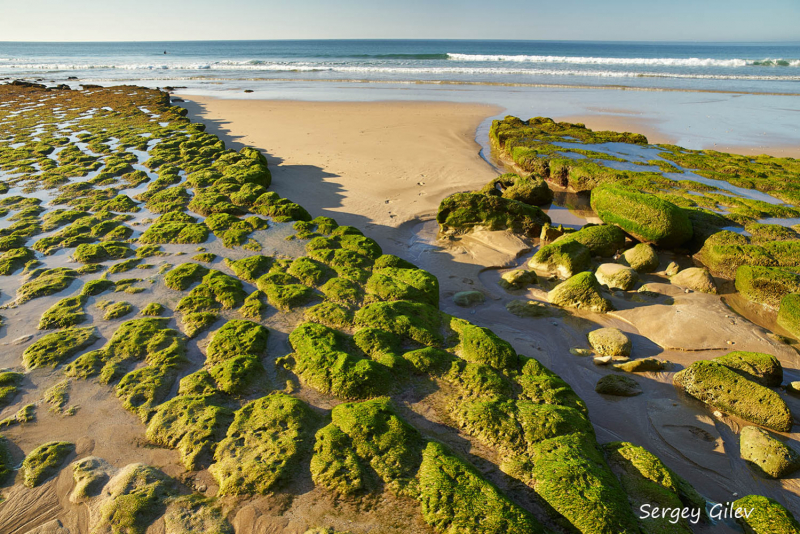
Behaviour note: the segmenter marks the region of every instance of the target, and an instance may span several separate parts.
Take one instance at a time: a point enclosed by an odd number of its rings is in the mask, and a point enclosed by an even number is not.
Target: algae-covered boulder
[[[25,282],[17,291],[17,303],[22,304],[33,299],[54,294],[66,289],[75,280],[79,273],[72,269],[66,268],[56,268],[52,269],[37,269],[29,273]]]
[[[601,378],[597,383],[595,387],[595,392],[602,394],[616,396],[629,397],[638,395],[642,393],[642,389],[636,381],[629,377],[618,375],[608,375]]]
[[[754,426],[748,426],[743,428],[740,434],[740,455],[758,473],[768,478],[783,478],[800,469],[800,454],[790,447],[772,436],[766,431]]]
[[[533,269],[557,273],[561,278],[568,278],[582,271],[590,270],[591,264],[591,254],[588,248],[575,240],[558,240],[540,248],[529,261],[528,266]]]
[[[618,364],[614,364],[614,368],[627,372],[655,372],[664,370],[667,366],[667,362],[656,358],[641,358]]]
[[[537,237],[541,231],[543,225],[550,222],[550,218],[538,207],[529,205],[519,201],[507,199],[499,196],[492,196],[476,193],[457,193],[446,198],[441,202],[437,215],[437,220],[443,233],[466,233],[480,228],[490,230],[508,230],[533,237]]]
[[[619,227],[612,225],[587,225],[576,232],[570,232],[556,239],[555,242],[571,241],[575,241],[585,246],[589,251],[592,256],[611,257],[624,247],[626,239],[626,235]]]
[[[800,293],[792,293],[784,297],[781,301],[777,319],[777,324],[785,329],[796,337],[800,338]]]
[[[214,333],[208,346],[206,361],[210,364],[216,364],[235,357],[245,355],[252,355],[259,359],[265,353],[269,336],[269,330],[260,324],[246,320],[230,320]]]
[[[735,285],[736,289],[747,299],[753,302],[759,303],[773,309],[779,309],[781,300],[788,294],[800,292],[800,274],[782,268],[745,265],[736,268]]]
[[[606,286],[610,289],[619,289],[625,291],[632,289],[639,280],[638,273],[632,268],[622,265],[614,263],[604,263],[597,268],[595,275],[599,283]]]
[[[675,375],[672,382],[677,388],[715,408],[730,413],[755,424],[781,432],[789,432],[793,423],[792,415],[787,405],[777,393],[753,381],[748,379],[719,363],[712,361],[700,360]]]
[[[450,317],[449,326],[457,337],[457,343],[452,350],[467,362],[482,364],[501,371],[516,368],[519,361],[518,355],[511,345],[488,329],[474,325],[464,320]]]
[[[665,248],[678,247],[692,238],[693,230],[691,221],[683,210],[671,203],[656,196],[619,186],[606,184],[593,189],[591,195],[591,206],[604,223],[616,225],[643,243],[650,243]]]
[[[529,285],[538,283],[538,278],[535,272],[523,269],[516,269],[507,272],[502,275],[499,284],[503,289],[510,290],[516,290],[523,289]]]
[[[718,357],[713,360],[743,375],[747,378],[753,380],[766,387],[779,387],[783,380],[783,369],[778,359],[771,355],[763,353],[740,351],[734,351],[722,356]]]
[[[500,196],[504,198],[519,201],[529,205],[542,206],[549,204],[553,198],[553,194],[544,179],[535,175],[521,176],[511,173],[506,173],[492,180],[481,189],[480,193],[492,196]]]
[[[548,293],[548,299],[550,303],[563,307],[603,313],[613,310],[611,302],[601,295],[601,287],[593,273],[589,272],[583,272],[573,276],[560,284]]]
[[[482,292],[478,291],[464,291],[456,293],[453,297],[453,301],[457,306],[464,307],[468,307],[485,302],[486,298]]]
[[[364,461],[358,457],[349,436],[343,432],[335,424],[330,424],[318,431],[315,437],[314,453],[310,466],[313,481],[316,485],[341,495],[350,495],[366,489],[369,482],[369,472]]]
[[[207,498],[201,495],[194,494],[183,496],[170,500],[164,515],[164,523],[166,534],[186,534],[193,533],[204,534],[235,534],[234,529],[226,519],[223,511],[213,498]]]
[[[800,525],[788,510],[775,500],[766,497],[754,495],[748,495],[733,502],[733,509],[739,512],[736,521],[744,530],[746,534],[800,534]]]
[[[596,353],[602,356],[629,356],[632,348],[632,342],[620,329],[608,327],[610,328],[603,328],[593,331],[588,334],[588,341]]]
[[[45,335],[28,347],[23,354],[23,362],[25,366],[29,370],[45,366],[55,366],[73,356],[96,341],[99,337],[96,327],[89,327],[81,328],[71,327]]]
[[[682,270],[670,278],[670,283],[677,286],[700,292],[711,294],[717,294],[717,289],[715,281],[707,269],[703,268],[692,267]]]
[[[551,307],[541,302],[533,300],[513,300],[506,304],[506,309],[511,313],[519,317],[538,318],[552,316],[555,310]]]
[[[214,456],[215,463],[208,469],[218,482],[220,495],[265,494],[279,483],[293,476],[299,468],[302,457],[310,451],[316,418],[309,406],[300,400],[281,393],[275,393],[250,402],[237,411],[224,439],[218,444]]]
[[[659,258],[653,247],[647,244],[641,243],[623,252],[622,258],[627,265],[639,273],[648,273],[653,272],[659,267]]]
[[[176,493],[175,484],[168,476],[156,468],[142,464],[129,464],[118,472],[102,490],[96,516],[92,519],[97,522],[92,526],[92,532],[107,533],[144,534],[150,524],[163,514],[166,508],[166,500]]]
[[[22,464],[22,470],[24,474],[24,483],[28,488],[33,488],[39,485],[53,475],[57,473],[67,457],[74,451],[75,447],[72,443],[55,441],[47,443],[41,445],[28,454]]]
[[[423,518],[439,532],[449,534],[459,534],[469,532],[479,532],[485,534],[527,533],[533,534],[546,532],[545,528],[528,512],[510,501],[493,485],[482,477],[475,468],[456,456],[439,443],[429,442],[423,452],[423,459],[419,469],[421,510]]]
[[[438,309],[427,304],[407,301],[393,301],[391,302],[375,302],[358,310],[355,315],[355,322],[357,326],[378,328],[425,345],[438,345],[442,342],[441,327],[441,317]]]

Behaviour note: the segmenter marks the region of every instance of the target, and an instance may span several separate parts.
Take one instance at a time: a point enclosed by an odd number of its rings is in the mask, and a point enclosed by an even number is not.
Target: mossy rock
[[[81,295],[85,297],[101,295],[103,292],[115,289],[115,282],[101,278],[101,279],[92,280],[87,282],[82,289]]]
[[[781,302],[777,318],[777,324],[785,329],[796,337],[800,338],[800,294],[796,293],[792,293],[784,297]]]
[[[23,247],[19,248],[8,250],[0,254],[0,275],[10,275],[22,268],[29,262],[35,259],[35,254],[30,249]]]
[[[420,489],[419,499],[423,518],[438,532],[450,534],[470,533],[503,534],[512,532],[543,533],[547,531],[531,514],[508,499],[492,484],[483,478],[475,468],[456,456],[439,443],[429,442],[423,452],[423,459],[419,469]]]
[[[57,473],[68,456],[74,452],[75,448],[74,443],[53,441],[40,445],[28,454],[22,464],[22,469],[24,476],[24,484],[31,489],[41,484],[49,478]]]
[[[202,533],[217,534],[235,534],[234,529],[226,519],[223,511],[214,498],[208,498],[198,494],[183,496],[170,500],[166,511],[163,517],[166,534]]]
[[[626,442],[613,442],[602,445],[602,449],[609,464],[619,479],[628,496],[633,509],[638,510],[645,504],[665,510],[686,509],[702,519],[706,519],[705,500],[686,481],[672,471],[655,456],[645,449]],[[693,531],[687,518],[675,519],[668,515],[664,517],[651,517],[639,519],[643,534],[669,533],[674,534],[689,534]]]
[[[203,243],[209,238],[209,229],[204,223],[197,223],[195,218],[181,212],[166,212],[153,222],[139,238],[139,242],[143,244],[198,244]]]
[[[800,292],[800,274],[785,269],[769,267],[742,265],[736,269],[735,284],[736,290],[749,301],[758,303],[777,310],[780,306],[780,302],[787,294]]]
[[[640,241],[666,248],[678,247],[691,239],[693,234],[692,222],[682,209],[667,201],[653,195],[614,185],[603,185],[592,190],[591,207],[604,223],[616,225]]]
[[[632,373],[645,372],[656,372],[661,371],[667,368],[668,363],[663,360],[651,357],[649,358],[643,358],[635,359],[622,363],[614,364],[614,368],[623,371]]]
[[[125,409],[139,416],[143,422],[148,421],[154,409],[165,400],[177,379],[178,373],[184,362],[159,363],[138,368],[122,376],[114,391]]]
[[[682,270],[670,278],[670,283],[677,286],[700,292],[711,294],[717,294],[717,289],[715,281],[707,269],[703,268],[692,267]]]
[[[657,270],[660,261],[656,252],[650,244],[640,243],[622,253],[622,258],[626,265],[639,273],[649,273]]]
[[[312,478],[315,484],[339,495],[353,495],[365,490],[371,485],[370,475],[365,464],[357,455],[350,438],[334,424],[329,424],[318,431],[315,437],[314,453],[310,464]]]
[[[571,407],[584,414],[588,413],[587,406],[565,381],[533,358],[520,357],[522,361],[521,373],[515,379],[521,388],[519,396],[520,400],[529,400],[536,403],[543,403]]]
[[[603,328],[593,331],[588,334],[588,341],[597,354],[604,356],[629,356],[632,348],[632,343],[628,337],[618,328]]]
[[[288,481],[301,467],[301,461],[310,451],[317,419],[309,406],[300,400],[281,393],[275,393],[250,402],[237,411],[224,439],[217,446],[214,456],[215,463],[208,469],[218,482],[220,495],[266,494],[283,481]]]
[[[225,264],[240,278],[250,282],[254,282],[261,276],[268,272],[274,263],[274,259],[272,257],[260,255],[255,255],[236,260],[225,259]]]
[[[181,327],[185,335],[190,339],[194,338],[201,333],[207,330],[219,319],[219,315],[217,313],[209,312],[192,312],[188,313],[184,313],[181,317],[180,320]]]
[[[515,269],[502,274],[499,283],[500,287],[509,291],[518,290],[523,289],[530,285],[538,283],[538,277],[534,271],[522,269]]]
[[[539,208],[518,201],[496,196],[492,196],[475,193],[458,193],[445,198],[440,204],[437,215],[437,221],[440,226],[440,230],[445,233],[467,233],[480,228],[494,231],[507,229],[519,234],[537,237],[541,231],[543,225],[550,222],[550,218]]]
[[[766,478],[783,478],[800,469],[800,454],[792,448],[772,436],[766,431],[754,426],[746,426],[740,432],[740,457],[747,462],[754,471]]]
[[[327,299],[333,302],[344,304],[359,304],[363,299],[364,295],[364,291],[361,285],[357,282],[345,278],[335,277],[327,281],[320,289]]]
[[[140,314],[146,316],[157,317],[163,315],[167,309],[161,304],[156,302],[151,302],[141,309]]]
[[[75,485],[70,495],[70,501],[74,503],[80,503],[85,502],[92,498],[97,496],[108,481],[111,473],[113,470],[112,466],[102,459],[94,456],[89,456],[76,461],[72,463],[73,477]]]
[[[614,309],[610,301],[601,295],[601,287],[593,273],[589,272],[583,272],[573,276],[555,287],[548,294],[549,302],[558,306],[601,313],[605,313]]]
[[[561,278],[568,278],[580,272],[589,270],[591,266],[591,254],[588,248],[575,240],[558,240],[550,244],[541,247],[528,263],[529,268],[557,273]]]
[[[457,342],[453,349],[459,356],[468,362],[482,364],[501,371],[517,368],[520,359],[510,343],[500,338],[489,329],[476,326],[462,319],[450,318],[449,327],[457,336]]]
[[[127,302],[121,301],[119,302],[110,303],[103,307],[105,314],[104,312],[103,320],[115,320],[123,317],[133,312],[133,306]]]
[[[158,445],[175,449],[180,452],[182,461],[186,469],[192,471],[207,467],[211,461],[216,444],[224,437],[228,426],[233,421],[233,412],[228,408],[214,404],[214,397],[181,395],[158,406],[148,424],[146,433],[147,439]]]
[[[511,173],[506,173],[492,180],[483,187],[479,192],[486,195],[495,196],[500,196],[507,199],[519,201],[529,205],[542,206],[552,203],[553,195],[546,182],[543,178],[533,175],[525,176],[521,176]]]
[[[734,511],[739,511],[740,518],[735,519],[747,534],[800,534],[800,525],[788,510],[775,500],[766,497],[754,495],[748,495],[733,502]]]
[[[607,375],[599,379],[595,387],[595,391],[600,394],[625,397],[629,397],[636,396],[642,393],[642,389],[636,381],[629,377],[618,375]]]
[[[166,475],[156,468],[140,464],[129,464],[112,477],[101,494],[95,527],[98,532],[117,532],[127,534],[144,534],[147,529],[166,509],[166,501],[177,493],[175,483]]]
[[[16,395],[23,380],[23,374],[11,371],[0,372],[0,408],[4,407],[9,404],[15,395]],[[0,479],[2,479],[2,468],[0,468]],[[0,462],[2,462],[2,456],[0,453]]]
[[[285,311],[290,311],[295,308],[306,304],[313,300],[316,296],[314,290],[302,284],[292,283],[293,277],[285,273],[278,273],[284,277],[289,277],[285,280],[278,280],[278,277],[268,274],[264,275],[257,280],[256,284],[259,290],[263,291],[271,305],[280,310]],[[276,281],[284,282],[286,283],[276,283]]]
[[[519,317],[536,318],[548,317],[554,315],[554,309],[541,302],[533,300],[513,300],[506,304],[506,309],[511,313]]]
[[[99,263],[110,260],[114,260],[126,258],[133,255],[134,252],[127,243],[111,241],[107,241],[96,244],[91,244],[85,243],[78,246],[73,254],[73,258],[80,263]]]
[[[95,327],[80,328],[72,327],[45,335],[27,348],[23,354],[23,363],[28,370],[46,366],[54,367],[73,356],[99,339],[98,333]]]
[[[304,316],[305,320],[314,322],[334,328],[350,328],[353,326],[354,314],[348,307],[335,303],[326,301],[311,307],[306,310]]]
[[[213,365],[244,354],[249,354],[259,358],[266,353],[269,330],[260,324],[246,320],[230,320],[211,336],[211,340],[206,351],[207,355],[206,362]]]
[[[691,396],[719,410],[730,413],[755,424],[781,432],[789,432],[793,423],[792,415],[788,407],[778,394],[754,381],[745,378],[722,364],[711,361],[700,360],[673,376],[674,385]]]
[[[625,291],[633,289],[639,280],[638,273],[632,268],[622,265],[614,263],[604,263],[597,268],[595,275],[599,283],[606,286],[610,289],[619,289]]]
[[[333,271],[324,264],[307,257],[301,257],[294,260],[287,270],[288,274],[293,276],[300,281],[303,285],[310,286],[319,286],[325,281],[333,275]]]
[[[735,351],[713,359],[714,362],[719,363],[738,373],[767,387],[779,387],[783,380],[783,369],[778,359],[774,356],[764,353],[740,351]]]
[[[77,325],[86,321],[89,317],[82,311],[87,298],[83,295],[79,295],[62,299],[45,311],[40,319],[38,327],[41,330],[64,328]]]
[[[587,248],[592,256],[607,257],[612,257],[625,246],[626,234],[619,227],[612,225],[587,225],[576,232],[569,232],[556,239],[555,242],[575,241],[581,244]]]
[[[17,291],[17,303],[22,304],[33,299],[54,294],[66,289],[76,278],[78,274],[75,270],[67,268],[56,268],[52,269],[38,269],[31,272],[25,282]]]
[[[425,345],[438,345],[442,343],[441,326],[441,317],[438,309],[427,304],[405,301],[395,301],[391,302],[376,302],[362,308],[355,313],[355,322],[357,326],[378,328]]]
[[[368,280],[365,286],[366,293],[374,298],[385,301],[395,301],[399,300],[412,301],[438,306],[439,302],[439,286],[438,279],[430,273],[422,269],[410,268],[385,267],[373,270],[372,276]]]
[[[196,263],[184,263],[172,269],[165,274],[164,279],[165,285],[169,288],[178,291],[182,291],[187,289],[194,284],[200,281],[209,272],[208,268]]]
[[[453,303],[461,307],[471,307],[478,304],[482,304],[486,299],[485,295],[479,291],[462,291],[453,295]]]
[[[262,319],[268,308],[266,301],[266,294],[262,291],[256,290],[245,298],[244,302],[239,311],[242,317],[253,320],[259,321]]]
[[[289,340],[294,350],[292,370],[299,376],[304,383],[323,393],[328,393],[344,399],[359,399],[372,397],[387,393],[394,381],[387,367],[370,359],[364,358],[348,350],[348,341],[345,335],[335,329],[316,323],[308,322],[300,325],[290,334]]]

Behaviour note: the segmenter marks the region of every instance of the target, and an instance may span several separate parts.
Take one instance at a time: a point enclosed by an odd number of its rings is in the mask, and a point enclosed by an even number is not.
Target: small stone
[[[610,289],[620,289],[624,291],[632,289],[639,280],[638,274],[634,269],[615,263],[604,263],[599,266],[595,273],[595,275],[599,283],[606,286]]]
[[[629,356],[631,352],[632,344],[630,340],[623,332],[616,328],[602,328],[589,333],[587,337],[590,344],[597,354],[604,356]]]
[[[625,251],[622,256],[625,263],[630,267],[640,273],[647,273],[655,271],[658,267],[659,263],[659,258],[653,247],[647,244],[640,243],[632,248]]]
[[[485,302],[485,295],[479,291],[465,291],[456,293],[453,297],[453,302],[460,307],[468,307]]]
[[[670,283],[677,286],[685,288],[687,293],[691,290],[711,294],[717,294],[717,288],[713,278],[707,269],[703,268],[692,267],[683,270],[670,278]]]
[[[522,269],[517,269],[505,273],[501,276],[501,280],[498,282],[501,287],[507,290],[516,290],[523,289],[529,285],[538,283],[538,278],[535,272]]]
[[[596,365],[606,365],[611,362],[613,358],[610,356],[603,356],[599,357],[595,357],[592,362]]]
[[[688,294],[691,293],[691,290],[687,288],[688,289],[684,289],[684,293]]]
[[[506,305],[506,309],[513,314],[520,317],[545,317],[551,315],[551,309],[543,303],[531,300],[513,300]]]
[[[642,358],[640,359],[635,359],[628,362],[614,365],[615,368],[627,372],[649,372],[660,371],[665,369],[667,362],[654,358]]]
[[[577,348],[570,348],[569,350],[572,355],[578,356],[582,356],[582,357],[591,355],[591,351],[589,349]]]
[[[800,381],[794,381],[789,383],[786,387],[786,389],[787,393],[798,396],[800,396]]]
[[[638,395],[642,393],[642,389],[636,381],[629,377],[618,375],[608,375],[601,378],[596,384],[595,391],[602,394],[609,395],[629,397]]]
[[[669,277],[671,277],[677,274],[680,270],[680,268],[677,263],[673,261],[674,262],[670,262],[666,269],[665,274]]]

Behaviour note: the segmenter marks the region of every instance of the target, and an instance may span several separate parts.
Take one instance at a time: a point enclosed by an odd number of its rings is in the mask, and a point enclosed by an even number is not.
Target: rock
[[[786,388],[787,393],[797,396],[800,396],[800,381],[794,381],[790,383],[789,383]]]
[[[562,226],[555,227],[548,223],[543,226],[540,236],[540,242],[544,245],[552,242],[563,235],[564,235],[564,231]]]
[[[625,233],[616,226],[612,225],[587,225],[576,232],[566,234],[556,241],[575,241],[583,245],[588,248],[592,256],[611,257],[624,247],[626,239]]]
[[[692,224],[685,211],[673,204],[654,195],[641,192],[616,185],[605,184],[593,189],[591,195],[591,207],[604,223],[617,226],[643,243],[651,243],[664,248],[673,248],[681,245],[693,237]]]
[[[629,356],[631,352],[632,344],[629,338],[623,332],[616,328],[602,328],[588,333],[588,341],[597,354],[604,356]]]
[[[564,307],[603,313],[613,310],[613,306],[609,300],[602,296],[600,286],[592,272],[582,272],[561,283],[548,293],[548,300],[553,304]]]
[[[446,198],[441,202],[437,215],[437,221],[440,226],[440,231],[445,234],[454,234],[467,233],[477,229],[498,230],[508,229],[515,233],[536,237],[540,234],[543,225],[552,221],[539,207],[529,205],[519,201],[501,197],[469,192],[465,193],[457,193]]]
[[[561,278],[568,278],[580,272],[589,270],[591,266],[591,254],[589,249],[577,241],[562,238],[552,243],[544,246],[529,260],[528,266],[533,269],[557,273]]]
[[[457,305],[463,307],[468,307],[485,302],[485,295],[479,291],[463,291],[456,293],[453,297],[453,302]]]
[[[595,391],[602,394],[609,395],[628,397],[636,396],[642,393],[642,389],[636,381],[628,377],[619,375],[608,375],[601,378],[596,384]]]
[[[544,179],[534,175],[525,176],[521,176],[511,173],[506,173],[492,180],[483,187],[479,192],[486,195],[495,196],[500,196],[504,198],[518,201],[527,204],[537,206],[543,206],[549,204],[553,198],[553,194]]]
[[[777,324],[785,329],[794,336],[800,338],[800,293],[794,293],[785,296],[781,301],[777,319]]]
[[[743,265],[736,270],[735,285],[736,289],[740,294],[751,302],[755,302],[776,310],[780,307],[780,303],[783,297],[790,293],[800,293],[800,274],[779,268]]]
[[[522,269],[517,269],[504,273],[501,277],[499,284],[501,287],[507,290],[516,290],[525,288],[529,285],[538,283],[538,277],[535,272]]]
[[[664,370],[666,367],[668,362],[655,358],[643,358],[639,359],[635,359],[628,362],[613,365],[615,368],[627,372],[654,372]]]
[[[592,351],[588,349],[586,349],[574,347],[569,349],[570,353],[573,355],[582,357],[591,355]]]
[[[671,277],[670,282],[674,285],[692,290],[710,294],[717,294],[717,289],[714,281],[707,269],[703,268],[692,267],[683,270]]]
[[[606,365],[612,361],[614,357],[608,356],[604,356],[600,357],[594,357],[592,362],[596,365]]]
[[[673,384],[679,389],[714,408],[730,413],[755,424],[781,432],[787,432],[791,429],[793,422],[792,415],[787,405],[776,392],[748,379],[719,363],[712,361],[700,360],[673,376]]]
[[[625,251],[622,256],[625,263],[630,267],[639,273],[647,273],[654,272],[658,267],[659,263],[659,259],[653,247],[647,244],[641,243]]]
[[[665,274],[669,277],[671,277],[677,274],[680,270],[680,268],[677,263],[673,261],[674,262],[670,262],[666,269]]]
[[[754,495],[749,495],[735,501],[732,506],[735,511],[742,510],[736,520],[748,534],[800,534],[800,525],[788,510],[776,501],[766,497]]]
[[[552,313],[550,308],[545,304],[541,302],[530,300],[513,300],[506,305],[506,309],[513,314],[520,317],[543,317],[550,316]]]
[[[753,380],[766,387],[779,387],[783,380],[783,369],[778,359],[772,355],[755,352],[735,351],[723,356],[718,357],[713,360],[744,376],[749,379]]]
[[[740,436],[740,450],[741,458],[746,461],[758,473],[766,478],[783,478],[800,469],[800,455],[793,449],[772,436],[766,431],[754,426],[747,426],[742,429]]]
[[[600,265],[596,271],[595,275],[599,283],[613,289],[620,289],[624,291],[632,289],[639,280],[639,276],[635,270],[626,266],[614,263],[606,263]]]

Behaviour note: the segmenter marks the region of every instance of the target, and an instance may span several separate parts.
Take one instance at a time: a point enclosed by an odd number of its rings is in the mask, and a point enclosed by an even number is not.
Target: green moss
[[[78,273],[72,269],[66,268],[56,268],[52,269],[38,269],[31,272],[26,281],[17,291],[17,302],[21,304],[33,299],[54,294],[66,289],[76,278]]]
[[[27,370],[45,366],[54,367],[73,356],[78,352],[92,344],[99,338],[96,328],[92,327],[80,328],[71,327],[66,329],[51,333],[44,336],[28,347],[23,354],[23,362]]]
[[[532,236],[538,236],[543,225],[550,222],[549,218],[540,208],[517,201],[496,196],[492,196],[475,193],[458,193],[445,198],[440,204],[437,215],[437,221],[440,226],[440,230],[445,233],[465,233],[480,228],[491,230],[504,230],[508,229],[516,233]]]
[[[294,308],[306,304],[315,298],[315,292],[310,288],[301,284],[291,283],[274,283],[274,278],[269,275],[264,275],[257,280],[257,287],[265,293],[270,304],[276,308],[283,311],[290,311]]]
[[[295,277],[303,284],[309,286],[316,286],[320,285],[333,274],[333,271],[322,263],[306,257],[300,257],[293,261],[286,272]]]
[[[588,271],[591,267],[591,254],[589,249],[577,241],[568,239],[562,239],[541,247],[528,263],[529,268],[553,272],[564,278],[568,278],[582,271]]]
[[[0,435],[0,483],[4,483],[14,471],[14,463],[8,448],[8,440]]]
[[[206,267],[200,265],[195,263],[185,263],[179,265],[166,273],[164,280],[166,286],[171,289],[180,291],[188,289],[192,285],[200,281],[209,271]]]
[[[18,235],[10,235],[8,236],[0,237],[0,252],[5,252],[9,251],[13,249],[18,249],[24,247],[27,241],[25,237]]]
[[[223,439],[226,429],[233,419],[233,412],[227,408],[214,404],[213,397],[203,396],[189,396],[181,395],[159,405],[147,427],[146,438],[157,445],[176,449],[180,452],[182,462],[187,470],[197,470],[210,465],[216,444]]]
[[[225,259],[225,263],[238,277],[253,283],[261,276],[269,271],[275,261],[272,257],[260,255],[255,255],[236,260]]]
[[[62,299],[45,311],[40,319],[38,327],[41,330],[64,328],[77,325],[87,320],[87,316],[82,309],[86,301],[86,296],[82,295]]]
[[[502,274],[499,283],[500,287],[508,291],[523,289],[529,285],[538,283],[538,277],[535,272],[522,269],[516,269]],[[482,293],[476,292],[481,296],[474,295],[478,302],[482,302],[486,300]],[[457,302],[455,303],[461,305]]]
[[[121,318],[129,314],[133,311],[133,307],[130,303],[123,301],[117,302],[108,302],[101,306],[101,303],[98,303],[98,307],[102,307],[105,312],[103,318],[105,320],[113,320]]]
[[[384,301],[393,301],[400,300],[413,301],[438,306],[439,302],[439,288],[438,279],[430,273],[421,269],[409,268],[383,267],[385,268],[374,269],[372,275],[368,280],[365,288],[367,294]]]
[[[511,532],[543,533],[547,530],[528,512],[511,502],[493,485],[482,477],[475,468],[456,456],[439,443],[429,442],[423,452],[423,459],[419,470],[420,490],[419,498],[423,518],[439,532],[451,534],[470,533],[503,534]]]
[[[122,259],[133,255],[133,250],[125,243],[113,241],[109,241],[96,244],[90,244],[86,243],[78,245],[72,257],[77,261],[83,263],[98,263],[110,260]]]
[[[341,495],[352,495],[366,489],[369,484],[369,473],[353,447],[350,438],[335,425],[330,424],[318,431],[315,437],[314,453],[312,457],[310,467],[313,481],[316,485]]]
[[[218,314],[210,312],[193,312],[183,314],[180,320],[182,329],[188,338],[194,338],[200,333],[208,329],[219,318]]]
[[[441,319],[438,309],[427,304],[404,301],[396,301],[392,302],[376,302],[358,310],[355,315],[356,326],[378,328],[425,345],[438,345],[442,343],[441,326]]]
[[[307,321],[311,321],[335,328],[347,328],[352,327],[354,318],[353,313],[349,308],[335,303],[326,301],[311,307],[306,310],[304,316]]]
[[[296,221],[311,221],[312,217],[304,208],[286,198],[281,198],[276,192],[267,192],[258,197],[254,202],[251,211],[263,215],[272,217],[276,220],[281,222]]]
[[[142,263],[142,259],[138,258],[131,258],[110,266],[108,270],[108,274],[114,274],[126,272],[132,270],[138,266]]]
[[[656,196],[617,186],[605,185],[592,190],[591,201],[592,208],[605,223],[616,225],[641,241],[655,244],[665,248],[677,247],[691,239],[693,231],[691,222],[685,213],[675,205]]]
[[[329,280],[319,288],[328,300],[342,304],[357,304],[361,302],[364,295],[364,291],[359,283],[340,277],[336,277]]]
[[[779,308],[781,299],[787,294],[800,292],[800,274],[795,273],[784,269],[758,266],[743,265],[736,268],[735,287],[748,300],[762,304],[774,309]]]
[[[592,256],[611,257],[624,247],[626,238],[625,234],[619,227],[612,225],[587,225],[576,232],[571,232],[560,237],[555,241],[576,241],[588,248]]]
[[[450,318],[449,326],[458,337],[454,350],[460,357],[469,362],[488,365],[488,366],[499,370],[516,369],[519,362],[515,351],[511,345],[494,334],[491,330],[473,325],[466,321],[455,318]]]
[[[260,321],[262,318],[268,307],[265,302],[266,294],[260,290],[256,290],[245,298],[243,305],[239,310],[239,313],[245,318]]]
[[[245,320],[230,320],[213,334],[207,349],[206,361],[210,364],[216,364],[237,356],[247,354],[260,358],[266,352],[269,330],[260,324]]]
[[[601,288],[594,274],[590,272],[582,272],[571,277],[557,286],[548,293],[548,300],[553,304],[563,307],[591,311],[598,313],[605,313],[614,309],[610,301],[601,294]]]
[[[646,273],[653,272],[658,269],[660,261],[656,252],[649,244],[640,243],[625,251],[622,256],[623,262],[638,273]]]
[[[673,379],[674,385],[688,394],[718,409],[732,414],[759,425],[782,432],[789,431],[794,423],[788,407],[778,394],[769,389],[743,377],[722,364],[711,361],[700,360],[675,375]]]
[[[8,405],[17,393],[21,384],[24,376],[20,373],[8,371],[0,372],[0,408]],[[0,466],[0,479],[2,479],[2,469]],[[0,456],[0,464],[2,461],[2,456]]]
[[[162,472],[152,467],[141,464],[129,464],[110,480],[103,492],[103,498],[98,508],[96,528],[100,531],[109,531],[122,534],[144,534],[150,524],[163,514],[166,508],[166,500],[177,493],[173,482]]]
[[[64,415],[72,415],[72,410],[65,410],[67,404],[69,400],[69,396],[70,384],[69,380],[64,380],[51,387],[44,393],[43,400],[50,405],[49,411],[53,413]]]
[[[422,461],[422,451],[425,444],[419,432],[399,417],[388,399],[381,398],[363,402],[338,404],[332,411],[332,423],[349,437],[358,457],[368,464],[390,489],[401,494],[418,495],[418,483],[416,476]]]
[[[348,338],[333,328],[316,323],[308,322],[300,325],[290,334],[289,340],[294,350],[292,369],[306,384],[323,393],[329,393],[345,399],[367,398],[386,393],[391,385],[392,379],[388,369],[381,364],[348,351]]]
[[[705,499],[696,492],[687,482],[677,475],[652,454],[641,447],[625,442],[613,442],[602,445],[603,452],[626,492],[633,509],[638,510],[644,504],[665,509],[681,509],[686,508],[695,510],[701,517],[705,517]],[[686,518],[677,520],[665,517],[639,519],[643,534],[651,534],[665,532],[677,534],[693,532]]]
[[[780,386],[783,380],[783,369],[778,359],[774,356],[768,354],[756,352],[735,351],[713,359],[714,362],[721,364],[751,380],[755,381],[766,387],[776,387]]]
[[[164,516],[164,523],[167,534],[209,533],[216,534],[235,534],[234,529],[226,519],[223,511],[213,498],[206,498],[194,493],[171,500]]]
[[[403,370],[407,366],[401,354],[401,340],[394,334],[375,328],[362,328],[354,334],[352,340],[356,347],[371,359],[391,369],[396,369]]]
[[[193,289],[189,294],[180,301],[176,309],[183,312],[204,311],[217,308],[230,309],[240,306],[246,296],[240,280],[216,270],[212,269],[203,277],[201,284]]]
[[[736,520],[746,531],[755,534],[795,534],[800,533],[800,525],[788,510],[775,500],[766,497],[754,495],[749,495],[734,501],[733,506],[734,510],[739,510],[742,517]]]
[[[24,484],[31,489],[41,484],[49,478],[57,473],[68,456],[74,452],[75,448],[74,444],[67,442],[52,441],[39,446],[28,454],[22,464],[22,469],[24,476]]]
[[[208,469],[218,482],[220,495],[254,494],[266,494],[280,483],[293,477],[300,468],[301,461],[310,451],[316,418],[310,408],[304,402],[284,394],[275,393],[249,403],[236,412],[233,422],[228,429],[226,437],[218,445],[214,455],[215,463]]]
[[[139,368],[124,375],[115,388],[117,397],[121,400],[123,407],[137,415],[144,423],[149,419],[153,411],[168,395],[176,379],[181,362],[171,362],[169,363],[160,363]]]
[[[792,293],[782,298],[777,318],[777,323],[789,332],[796,337],[800,338],[800,294],[796,293]]]
[[[86,282],[81,292],[81,296],[86,297],[95,296],[115,288],[116,284],[112,281],[104,279],[97,279]]]
[[[756,473],[766,478],[783,478],[800,469],[800,454],[792,448],[772,436],[768,432],[753,426],[746,426],[740,432],[740,455]]]
[[[167,309],[161,304],[156,302],[153,302],[146,305],[140,312],[141,315],[148,316],[157,317],[163,315]]]
[[[143,244],[199,244],[205,242],[209,237],[209,228],[204,223],[197,223],[195,218],[180,212],[170,212],[162,215],[153,223],[148,228],[139,238],[139,242]]]
[[[35,254],[30,249],[23,247],[19,248],[11,249],[0,254],[0,275],[10,275],[22,268],[29,262],[35,259]]]
[[[571,407],[585,414],[588,412],[585,404],[564,380],[532,358],[525,358],[521,373],[516,379],[522,390],[518,397],[523,400],[528,400],[538,403],[543,403]]]
[[[522,202],[526,204],[537,206],[543,206],[549,204],[553,198],[553,194],[544,179],[534,175],[524,176],[520,176],[516,174],[508,173],[500,176],[492,180],[481,189],[480,193],[487,195],[501,196],[505,198]]]

